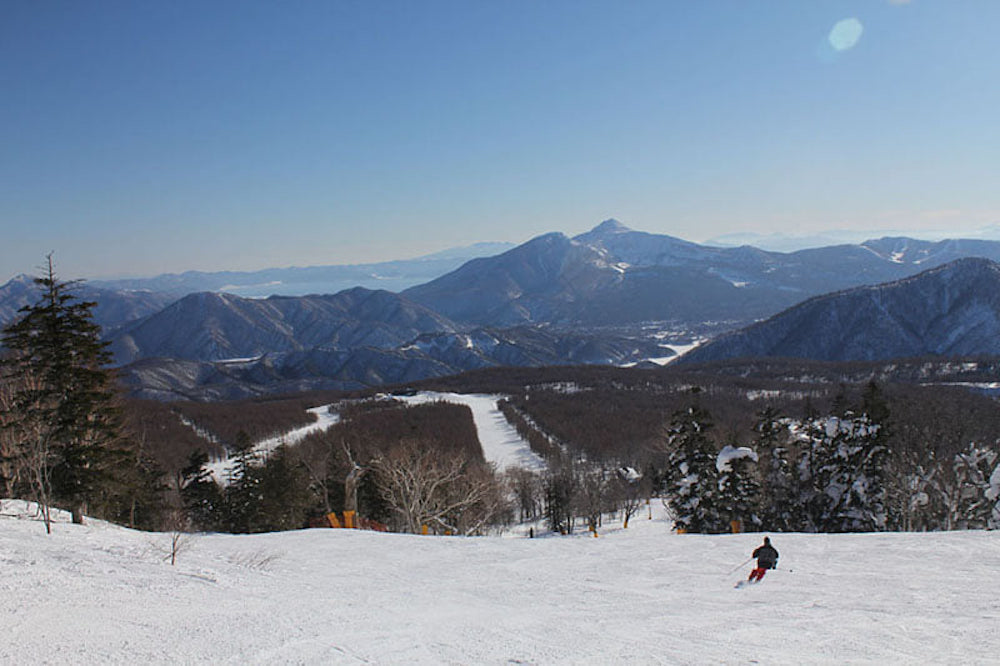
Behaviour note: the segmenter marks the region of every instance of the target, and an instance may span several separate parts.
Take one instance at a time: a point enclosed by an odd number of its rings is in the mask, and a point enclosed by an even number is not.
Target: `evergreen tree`
[[[717,533],[727,531],[728,525],[719,506],[718,472],[716,466],[717,454],[707,435],[713,424],[708,412],[698,407],[694,406],[675,413],[668,429],[668,465],[665,492],[669,506],[674,515],[676,528],[690,532],[705,533]]]
[[[180,494],[182,503],[188,519],[196,530],[208,531],[219,529],[223,516],[223,492],[205,467],[209,459],[207,453],[199,450],[190,455],[187,463],[180,473]]]
[[[236,437],[232,468],[229,475],[229,482],[224,494],[224,508],[222,520],[223,526],[226,530],[235,533],[252,533],[258,521],[261,504],[261,472],[258,458],[248,434],[241,430]]]
[[[739,522],[743,530],[758,527],[761,522],[758,512],[761,486],[757,478],[757,470],[758,456],[751,448],[728,445],[719,452],[716,462],[718,474],[719,506],[724,519]]]
[[[761,493],[762,528],[779,531],[800,531],[804,522],[804,513],[800,498],[799,470],[795,464],[795,453],[791,448],[792,444],[788,426],[790,422],[771,406],[758,413],[754,429],[755,435],[753,447],[761,457],[762,476]]]
[[[883,481],[886,451],[880,435],[880,425],[871,422],[867,415],[857,416],[848,411],[843,418],[832,416],[812,420],[796,428],[802,438],[799,464],[800,498],[807,511],[807,524],[804,529],[823,532],[868,531],[884,529],[886,525],[886,495]]]
[[[824,531],[832,509],[832,498],[825,492],[836,470],[831,441],[827,431],[828,419],[837,420],[833,417],[824,418],[816,417],[801,423],[792,423],[790,429],[797,442],[796,481],[796,489],[798,493],[798,504],[801,508],[799,524],[796,528],[801,531],[818,532]]]
[[[304,526],[312,498],[309,491],[309,479],[303,467],[293,461],[286,446],[282,444],[269,455],[259,471],[258,497],[260,502],[259,508],[254,512],[258,519],[256,523],[250,526],[252,532],[275,531],[297,529]]]
[[[81,523],[89,501],[107,487],[115,474],[116,450],[121,440],[120,414],[110,371],[106,369],[111,359],[106,343],[100,340],[100,328],[92,319],[93,302],[81,301],[71,292],[76,283],[57,280],[50,254],[45,275],[34,280],[43,293],[39,301],[20,310],[21,317],[3,330],[2,344],[10,353],[1,361],[5,376],[18,378],[11,397],[12,408],[5,425],[16,433],[30,461],[33,493],[41,505],[49,532],[48,508],[53,502],[71,509],[74,522]]]
[[[88,503],[89,509],[92,514],[135,529],[156,530],[162,528],[167,517],[167,504],[164,497],[168,488],[164,482],[164,472],[157,462],[145,452],[139,443],[126,437],[108,451],[107,463],[116,471],[97,490]]]

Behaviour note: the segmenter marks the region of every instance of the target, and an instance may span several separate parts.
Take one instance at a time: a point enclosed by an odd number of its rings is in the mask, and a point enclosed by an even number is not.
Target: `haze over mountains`
[[[222,283],[233,278],[233,273],[163,276],[113,289],[86,286],[81,295],[99,301],[96,317],[105,330],[125,381],[138,392],[156,396],[219,397],[304,388],[352,388],[413,380],[499,365],[630,364],[673,356],[669,343],[688,342],[694,332],[715,334],[770,317],[813,297],[866,285],[894,282],[958,259],[972,257],[1000,260],[1000,242],[977,240],[923,241],[894,237],[780,254],[751,247],[721,248],[633,230],[612,219],[577,237],[551,232],[496,255],[476,257],[447,272],[397,293],[356,287],[333,294],[252,299],[211,290],[185,295],[145,290],[157,282],[174,291],[186,284]],[[952,354],[996,353],[988,297],[992,288],[990,264],[972,261],[920,278],[918,295],[894,297],[899,287],[883,287],[878,300],[844,305],[834,297],[809,301],[773,323],[752,328],[743,343],[736,333],[690,356],[692,360],[751,354],[779,354],[822,359],[866,359],[925,353]],[[0,287],[0,319],[8,322],[31,297],[31,281],[21,276]],[[327,276],[359,267],[327,267]],[[247,281],[268,277],[263,273],[243,274]]]
[[[91,281],[92,286],[109,290],[148,291],[160,292],[177,297],[201,291],[219,291],[251,298],[259,298],[275,295],[298,296],[312,294],[330,294],[359,286],[371,289],[398,291],[425,282],[457,268],[467,261],[476,257],[493,255],[511,248],[514,244],[498,242],[481,242],[469,246],[454,248],[412,259],[363,264],[276,268],[245,272],[229,271],[214,272],[196,271],[145,278]]]

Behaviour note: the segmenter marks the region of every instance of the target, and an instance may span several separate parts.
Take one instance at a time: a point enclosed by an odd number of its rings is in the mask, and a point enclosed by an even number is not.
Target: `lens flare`
[[[845,51],[854,47],[860,39],[864,29],[862,23],[856,18],[852,17],[840,21],[835,24],[828,35],[828,41],[833,48],[838,51]]]

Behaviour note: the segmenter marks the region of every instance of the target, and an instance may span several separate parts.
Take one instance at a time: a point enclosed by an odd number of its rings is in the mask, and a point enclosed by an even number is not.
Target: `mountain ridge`
[[[1000,355],[1000,264],[985,258],[964,258],[888,283],[854,288],[812,298],[768,319],[720,336],[686,355],[681,362],[688,363],[740,358],[782,357],[832,361],[874,360],[931,355],[945,356]]]

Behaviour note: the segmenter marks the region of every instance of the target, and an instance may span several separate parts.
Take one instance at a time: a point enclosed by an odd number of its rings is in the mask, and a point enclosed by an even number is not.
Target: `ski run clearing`
[[[512,465],[537,471],[545,468],[545,463],[520,436],[497,408],[496,403],[503,396],[430,392],[421,392],[416,395],[398,398],[409,404],[424,404],[437,401],[466,405],[471,409],[477,432],[486,460],[496,465],[501,472]],[[269,438],[254,444],[254,450],[258,455],[265,456],[281,444],[294,445],[312,433],[324,431],[340,421],[339,414],[330,411],[332,404],[306,410],[316,415],[316,421],[282,435]],[[227,457],[209,462],[207,467],[219,483],[227,483],[234,464],[233,458]]]
[[[597,539],[583,532],[565,537],[438,537],[323,529],[256,535],[189,535],[174,567],[169,564],[170,535],[138,532],[96,521],[76,527],[61,513],[50,537],[28,503],[6,500],[0,506],[0,609],[3,619],[0,664],[690,664],[913,663],[995,664],[1000,650],[1000,532],[840,535],[771,534],[782,560],[758,585],[733,589],[749,572],[749,564],[733,571],[762,540],[759,534],[708,536],[674,534],[655,500],[653,517],[638,515],[628,530],[607,524]]]
[[[503,471],[509,467],[520,467],[538,471],[545,468],[545,462],[531,450],[529,445],[508,422],[503,414],[497,407],[497,403],[503,396],[493,395],[421,392],[413,396],[398,398],[410,404],[422,404],[439,401],[469,406],[471,411],[485,459],[489,462],[494,463],[499,471]]]
[[[290,446],[298,443],[310,434],[324,431],[339,422],[340,418],[339,414],[330,411],[330,404],[306,410],[317,417],[314,422],[278,436],[268,438],[254,444],[253,449],[256,455],[265,456],[282,444]],[[232,457],[228,456],[221,459],[209,462],[206,466],[218,484],[228,484],[235,463]]]

